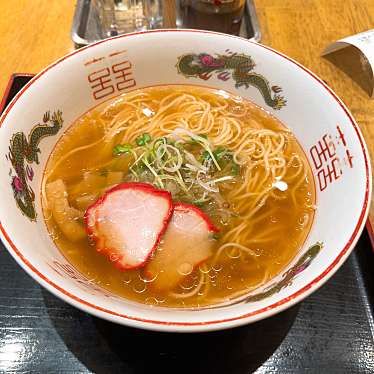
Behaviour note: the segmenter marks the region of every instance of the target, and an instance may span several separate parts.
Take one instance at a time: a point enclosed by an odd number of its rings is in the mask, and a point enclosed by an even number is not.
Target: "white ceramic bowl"
[[[307,69],[285,56],[265,46],[239,38],[205,31],[185,30],[162,30],[151,32],[130,34],[109,39],[75,51],[49,66],[28,83],[6,109],[0,120],[0,180],[1,192],[0,219],[1,238],[9,251],[22,268],[46,289],[72,305],[96,316],[125,325],[154,330],[190,332],[223,329],[253,322],[273,315],[297,303],[313,292],[329,279],[348,257],[359,237],[367,217],[372,182],[368,154],[361,132],[348,110],[331,89]],[[287,270],[251,300],[230,306],[201,310],[177,310],[139,305],[111,294],[92,284],[66,261],[50,238],[43,220],[39,194],[42,175],[48,156],[61,135],[75,120],[100,103],[130,90],[162,84],[185,84],[205,86],[226,90],[251,100],[277,117],[293,131],[304,149],[314,172],[317,195],[317,209],[312,229],[299,255]]]

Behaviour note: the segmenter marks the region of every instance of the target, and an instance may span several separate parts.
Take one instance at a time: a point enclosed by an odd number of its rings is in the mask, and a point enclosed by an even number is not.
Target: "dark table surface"
[[[269,319],[248,326],[220,332],[199,334],[173,334],[157,333],[122,327],[98,319],[75,309],[43,289],[25,273],[19,267],[1,245],[0,249],[0,373],[149,373],[159,369],[166,373],[192,372],[197,373],[252,373],[258,368],[256,373],[374,373],[374,332],[372,295],[373,287],[373,258],[368,246],[367,237],[364,237],[346,263],[328,283],[298,306]]]
[[[365,231],[354,252],[329,282],[299,305],[269,319],[247,326],[219,332],[196,334],[171,334],[143,331],[112,324],[86,314],[72,307],[55,297],[36,283],[19,267],[0,243],[0,373],[156,373],[247,373],[265,374],[272,373],[307,373],[329,374],[374,373],[374,255]],[[13,88],[18,89],[30,78],[20,78],[15,80]]]

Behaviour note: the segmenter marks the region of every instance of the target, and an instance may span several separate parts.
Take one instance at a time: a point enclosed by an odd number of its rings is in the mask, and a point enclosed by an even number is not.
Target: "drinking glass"
[[[119,34],[150,29],[161,28],[162,26],[162,0],[93,0],[94,8],[98,15],[101,26],[103,37],[113,36]]]

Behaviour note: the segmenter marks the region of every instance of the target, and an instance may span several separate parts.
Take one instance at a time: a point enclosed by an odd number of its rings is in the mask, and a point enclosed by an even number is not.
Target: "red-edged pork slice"
[[[97,250],[106,254],[117,267],[123,270],[141,267],[156,248],[167,226],[172,214],[172,200],[169,192],[156,189],[151,185],[143,183],[122,183],[110,189],[94,204],[87,209],[85,216],[87,230],[90,236],[95,240]]]
[[[145,274],[150,280],[155,279],[149,284],[153,289],[159,291],[172,290],[182,281],[184,277],[191,273],[195,267],[206,260],[211,256],[215,241],[212,234],[218,230],[204,213],[196,207],[191,205],[180,203],[174,204],[174,212],[163,239],[162,243],[152,258],[145,267]]]

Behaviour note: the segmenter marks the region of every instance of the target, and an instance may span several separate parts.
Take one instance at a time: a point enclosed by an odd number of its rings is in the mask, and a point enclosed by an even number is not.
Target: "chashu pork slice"
[[[122,183],[107,191],[103,196],[87,209],[85,217],[87,232],[94,240],[96,244],[96,249],[104,254],[121,270],[134,269],[143,266],[149,257],[158,245],[172,215],[173,208],[170,192],[159,190],[148,184],[142,183]]]
[[[153,280],[150,284],[151,289],[161,292],[173,289],[200,264],[205,261],[211,256],[215,241],[212,234],[219,231],[210,221],[207,215],[195,206],[181,203],[174,204],[174,211],[160,246],[145,267],[145,274],[149,280]]]

